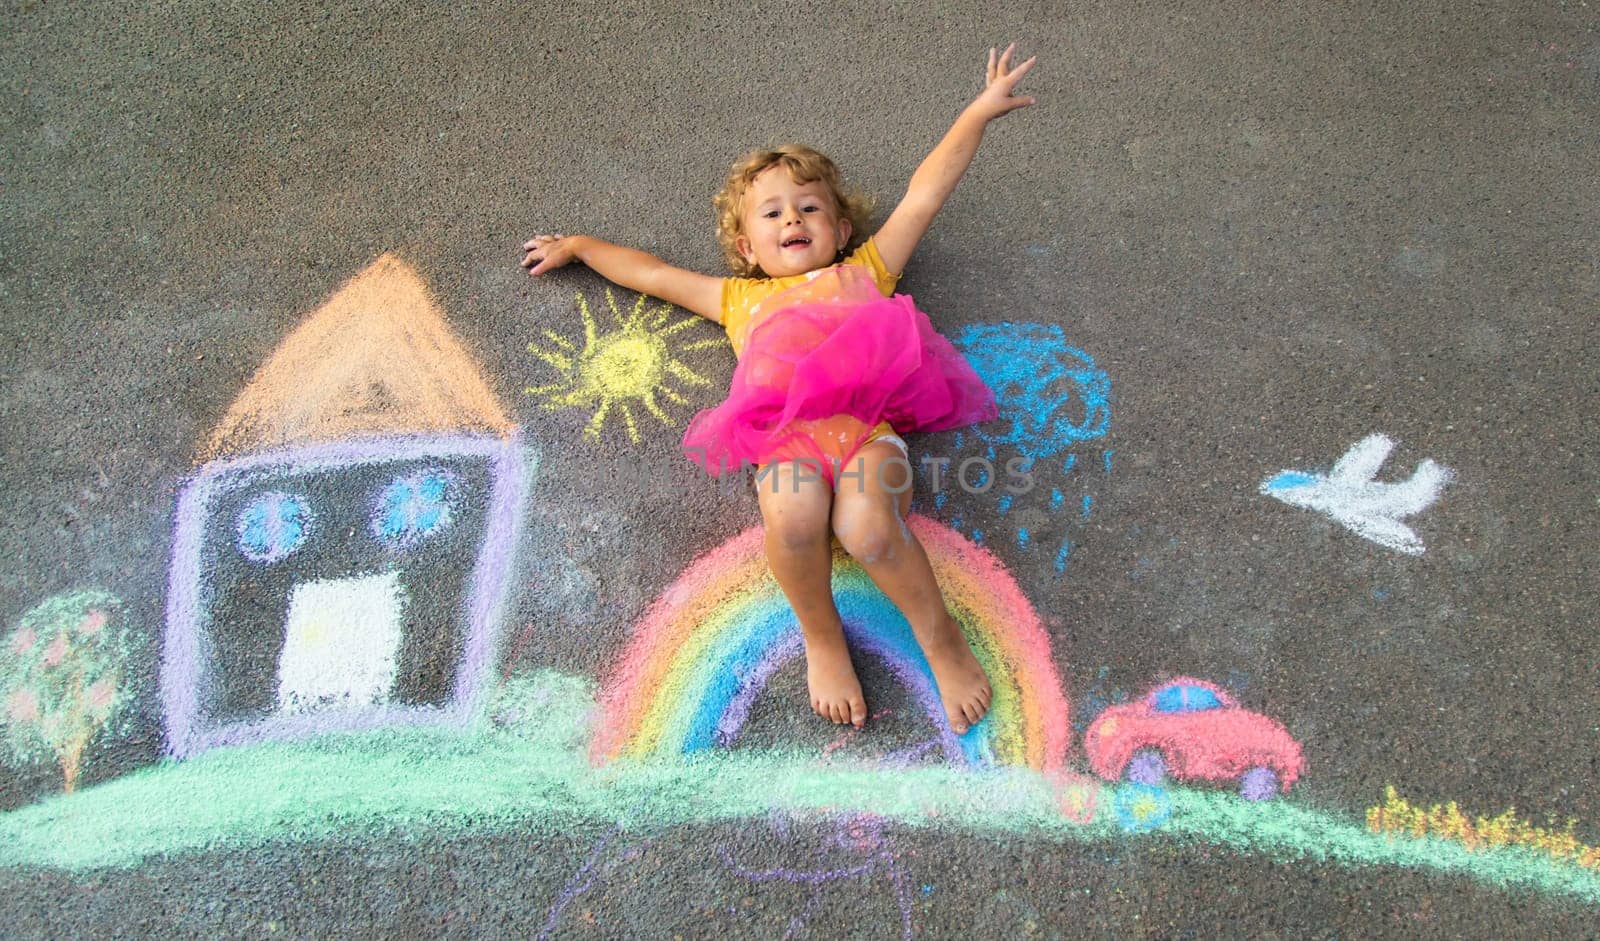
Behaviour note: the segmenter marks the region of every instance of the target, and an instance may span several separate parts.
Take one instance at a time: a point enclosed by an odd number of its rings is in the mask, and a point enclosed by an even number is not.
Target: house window
[[[451,520],[450,503],[454,488],[453,474],[441,469],[432,469],[397,478],[386,487],[379,498],[372,524],[375,536],[395,547],[410,546],[445,528]]]
[[[311,525],[311,514],[305,501],[299,497],[275,491],[260,494],[250,501],[237,519],[238,546],[242,554],[253,561],[271,563],[281,560],[295,552],[306,542]]]

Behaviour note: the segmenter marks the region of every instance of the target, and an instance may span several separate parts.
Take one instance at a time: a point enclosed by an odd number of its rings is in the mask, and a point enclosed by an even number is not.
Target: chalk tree
[[[0,647],[0,702],[3,706],[8,757],[16,764],[53,760],[61,769],[67,794],[75,790],[85,749],[97,736],[112,728],[130,700],[124,666],[141,639],[121,624],[119,599],[105,592],[92,589],[51,597],[25,614]]]

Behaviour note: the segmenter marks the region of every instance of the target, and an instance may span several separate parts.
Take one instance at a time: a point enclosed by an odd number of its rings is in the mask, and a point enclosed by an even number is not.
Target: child
[[[1011,92],[1036,59],[1011,67],[1013,43],[1001,55],[990,49],[985,90],[971,102],[912,177],[905,196],[878,232],[846,255],[866,220],[865,204],[841,192],[833,162],[806,147],[751,153],[735,167],[716,202],[721,214],[719,237],[736,271],[765,278],[714,278],[674,267],[650,255],[585,236],[540,235],[526,242],[523,266],[536,276],[577,260],[621,286],[665,300],[724,325],[740,360],[727,402],[694,418],[684,448],[714,473],[754,460],[772,484],[758,487],[768,561],[802,628],[812,707],[835,722],[862,727],[868,713],[831,592],[831,531],[907,618],[934,674],[951,729],[962,735],[987,712],[992,694],[986,676],[945,605],[925,552],[903,523],[910,504],[910,466],[899,430],[937,430],[995,417],[993,397],[963,360],[903,295],[889,296],[915,246],[969,165],[988,121],[1035,101]]]

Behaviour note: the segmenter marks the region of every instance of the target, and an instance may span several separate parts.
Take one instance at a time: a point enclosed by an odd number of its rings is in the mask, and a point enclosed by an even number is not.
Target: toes
[[[947,714],[952,730],[958,735],[965,734],[968,728],[968,724],[964,716],[960,711],[953,714]]]
[[[858,729],[862,728],[867,717],[867,713],[864,701],[858,699],[850,700],[850,722],[854,727]]]
[[[844,704],[836,702],[829,705],[832,719],[835,724],[845,724],[847,717],[847,708]]]

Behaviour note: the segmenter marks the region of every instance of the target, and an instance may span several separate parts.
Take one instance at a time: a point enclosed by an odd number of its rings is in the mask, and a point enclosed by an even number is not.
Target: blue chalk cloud
[[[957,343],[977,373],[995,393],[999,409],[999,419],[974,428],[973,432],[991,446],[1008,446],[1030,460],[1053,457],[1078,442],[1106,435],[1110,420],[1110,378],[1088,354],[1068,344],[1063,330],[1055,324],[1025,323],[971,324],[960,333]]]

